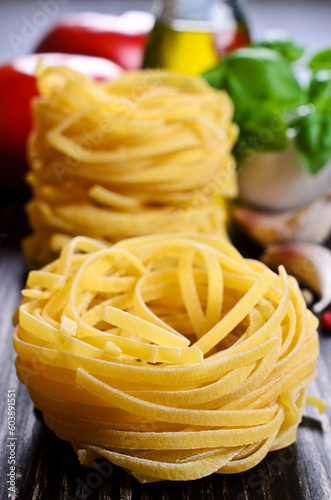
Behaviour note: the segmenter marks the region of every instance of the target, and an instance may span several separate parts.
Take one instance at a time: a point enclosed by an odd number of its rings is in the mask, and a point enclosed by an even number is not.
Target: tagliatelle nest
[[[92,239],[77,237],[63,248],[59,259],[40,270],[30,272],[23,294],[25,298],[19,309],[19,323],[14,334],[18,376],[28,387],[34,403],[43,413],[45,422],[59,437],[72,443],[82,463],[88,464],[100,455],[125,468],[141,481],[164,480],[192,480],[215,472],[230,473],[244,471],[259,463],[270,450],[276,450],[293,443],[306,404],[313,404],[323,411],[323,402],[313,397],[307,398],[307,385],[314,377],[318,352],[317,319],[307,308],[296,281],[281,268],[279,277],[260,262],[245,259],[226,241],[214,237],[184,234],[149,236],[125,240],[109,248]]]
[[[158,70],[144,70],[134,73],[126,73],[114,82],[108,83],[94,82],[83,75],[66,68],[47,68],[39,74],[38,84],[41,95],[34,103],[34,118],[35,128],[29,142],[30,171],[27,179],[33,191],[33,199],[28,206],[28,214],[33,233],[25,242],[24,247],[28,262],[32,267],[47,263],[56,256],[57,245],[51,237],[57,233],[69,236],[83,235],[114,243],[124,238],[166,232],[194,231],[224,236],[226,215],[222,198],[237,196],[237,182],[235,164],[231,151],[238,135],[238,127],[232,122],[233,105],[226,92],[213,89],[201,78]]]

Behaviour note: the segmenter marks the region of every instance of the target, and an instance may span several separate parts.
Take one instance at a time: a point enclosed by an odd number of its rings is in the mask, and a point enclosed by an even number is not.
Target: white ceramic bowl
[[[331,161],[326,165],[315,175],[310,174],[301,161],[296,152],[293,139],[290,139],[289,147],[285,151],[253,154],[250,158],[242,162],[238,177],[239,185],[240,198],[244,201],[265,209],[283,211],[302,206],[327,192],[331,189]]]

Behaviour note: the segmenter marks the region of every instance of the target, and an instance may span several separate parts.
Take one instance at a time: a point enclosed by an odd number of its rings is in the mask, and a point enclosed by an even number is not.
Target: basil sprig
[[[285,150],[288,144],[288,128],[295,130],[295,142],[298,153],[310,173],[315,174],[331,159],[331,49],[315,55],[308,64],[313,74],[308,88],[303,89],[296,78],[292,62],[302,56],[302,48],[284,40],[264,43],[252,47],[238,49],[223,57],[219,64],[203,75],[210,85],[228,92],[235,105],[235,114],[234,119],[240,127],[240,135],[234,151],[239,160],[253,152],[263,152]],[[330,71],[316,71],[329,69]]]
[[[305,51],[305,50],[302,46],[295,44],[285,36],[283,35],[276,37],[254,44],[255,47],[263,47],[271,49],[277,52],[283,56],[289,63],[293,63],[302,57]]]
[[[280,150],[285,149],[288,143],[286,122],[284,116],[285,111],[301,104],[304,100],[304,94],[291,69],[284,58],[276,51],[262,47],[252,47],[239,49],[223,57],[220,64],[203,75],[213,87],[225,89],[229,94],[235,105],[235,114],[234,119],[240,126],[240,136],[234,151],[239,159],[243,156],[256,151],[260,152]]]
[[[298,153],[302,160],[307,166],[312,174],[318,172],[331,158],[331,115],[323,113],[316,111],[309,115],[304,116],[297,122],[296,126],[297,134],[295,140]]]
[[[318,71],[328,69],[326,70],[331,70],[331,47],[326,49],[315,54],[312,58],[309,63],[309,67],[314,71]]]
[[[310,82],[308,93],[309,101],[313,103],[318,111],[322,113],[329,114],[331,113],[331,71],[320,71],[313,76]]]

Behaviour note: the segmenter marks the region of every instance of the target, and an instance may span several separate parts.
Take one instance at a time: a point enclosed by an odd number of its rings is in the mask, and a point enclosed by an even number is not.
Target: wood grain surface
[[[7,390],[16,390],[16,494],[12,497],[21,500],[97,500],[221,500],[242,500],[246,499],[261,500],[327,500],[331,499],[331,339],[320,333],[321,351],[318,366],[318,378],[310,385],[310,393],[324,397],[330,405],[321,417],[314,408],[307,408],[294,445],[278,452],[272,452],[254,469],[241,474],[227,476],[214,474],[201,480],[174,483],[168,482],[141,484],[121,469],[101,460],[99,470],[89,469],[79,464],[77,457],[69,444],[60,440],[44,425],[41,413],[35,410],[26,388],[17,379],[14,365],[15,355],[12,343],[12,315],[20,300],[20,292],[26,277],[26,271],[19,244],[20,237],[26,232],[22,198],[13,202],[8,194],[0,193],[0,287],[0,337],[1,341],[0,360],[1,373],[0,382],[0,413],[1,417],[0,436],[1,453],[0,458],[0,500],[8,498],[8,465]]]

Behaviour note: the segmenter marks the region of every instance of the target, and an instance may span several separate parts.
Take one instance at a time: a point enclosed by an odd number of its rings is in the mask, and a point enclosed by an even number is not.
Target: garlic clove
[[[261,257],[261,260],[272,269],[277,269],[279,265],[284,265],[288,273],[292,275],[297,279],[299,283],[310,288],[320,296],[320,300],[313,305],[313,311],[319,313],[331,303],[331,251],[325,247],[314,243],[289,243],[282,245],[274,245],[268,248]]]
[[[232,216],[245,233],[261,244],[265,246],[272,244],[293,241],[303,241],[322,242],[327,238],[331,230],[331,192],[310,203],[299,209],[278,213],[263,212],[252,209],[242,204],[238,204],[234,205],[231,212]]]

